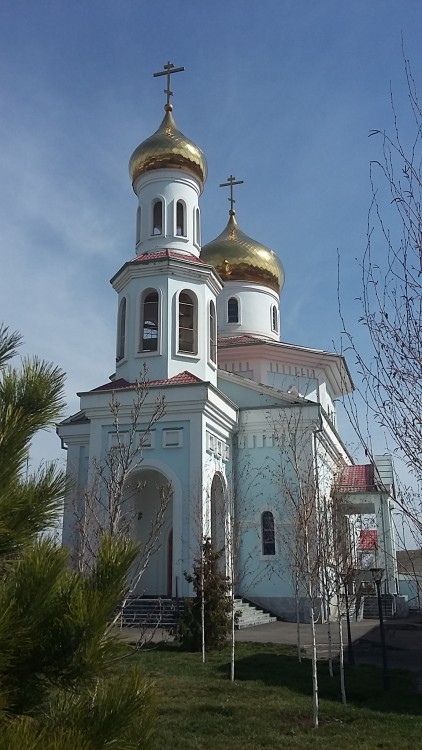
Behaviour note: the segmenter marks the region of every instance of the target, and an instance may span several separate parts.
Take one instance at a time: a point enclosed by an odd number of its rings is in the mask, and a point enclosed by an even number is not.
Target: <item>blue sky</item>
[[[357,297],[360,291],[359,259],[366,245],[367,212],[370,200],[369,161],[379,156],[379,145],[368,132],[391,127],[390,81],[396,98],[405,137],[410,129],[401,47],[401,33],[416,80],[422,81],[420,46],[422,6],[417,0],[258,0],[96,1],[3,0],[0,7],[0,237],[3,272],[0,278],[1,319],[24,335],[24,353],[36,353],[66,370],[69,412],[79,408],[75,393],[106,382],[114,367],[116,298],[108,280],[134,252],[136,202],[126,168],[133,149],[157,128],[163,115],[164,80],[152,76],[168,59],[187,70],[173,79],[175,117],[179,128],[205,150],[210,171],[201,204],[204,242],[216,237],[227,222],[227,193],[217,186],[231,173],[245,182],[236,192],[237,217],[242,230],[277,251],[287,272],[281,307],[283,340],[328,350],[340,345],[341,326],[337,311],[337,249],[341,257],[344,310],[359,340]],[[34,461],[60,456],[59,441],[51,434],[35,444]],[[375,449],[384,452],[383,438]]]

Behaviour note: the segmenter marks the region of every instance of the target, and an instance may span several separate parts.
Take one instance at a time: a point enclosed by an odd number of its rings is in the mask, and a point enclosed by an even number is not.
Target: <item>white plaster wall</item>
[[[159,471],[172,482],[173,490],[173,591],[184,597],[192,592],[184,576],[184,571],[191,571],[201,538],[206,531],[204,520],[212,479],[217,469],[223,476],[231,459],[231,449],[227,457],[225,451],[219,456],[210,454],[206,447],[206,431],[210,430],[231,448],[231,438],[237,424],[237,411],[233,404],[208,385],[199,385],[162,389],[165,399],[165,412],[154,428],[154,439],[152,447],[144,450],[141,463],[134,466],[135,473],[146,469]],[[82,441],[89,456],[90,481],[96,477],[92,461],[94,456],[101,465],[110,446],[110,433],[115,432],[110,411],[111,392],[89,392],[81,395],[81,406],[91,421],[85,425],[64,425],[59,431],[65,443],[70,446],[68,468],[74,477],[78,475],[80,464],[79,453]],[[134,395],[132,390],[118,391],[120,429],[124,432],[131,429],[131,411]],[[176,427],[183,432],[183,438],[180,447],[163,447],[163,430]],[[146,426],[153,411],[158,389],[152,389],[148,395],[143,408],[142,424]],[[70,505],[65,525],[67,537],[71,545],[71,531],[73,527],[73,509]]]
[[[235,336],[247,334],[257,336],[262,336],[278,342],[280,335],[280,321],[278,321],[278,333],[272,330],[271,308],[274,304],[277,308],[279,320],[279,295],[267,287],[247,282],[235,281],[227,281],[219,295],[217,301],[219,337]],[[230,297],[237,297],[239,305],[239,323],[228,323],[227,304]]]
[[[231,417],[231,429],[219,419],[208,413],[204,414],[202,421],[202,456],[204,497],[204,535],[212,537],[212,531],[216,532],[213,542],[219,550],[224,550],[221,560],[221,568],[227,576],[231,577],[231,548],[234,542],[232,524],[234,510],[232,480],[232,460],[233,450],[232,446],[233,432],[237,422],[235,411],[229,408],[228,413]],[[212,483],[217,474],[222,486],[222,496],[212,497]],[[214,509],[215,529],[212,528],[213,502],[217,503]]]
[[[215,282],[211,280],[211,272],[205,269],[193,269],[189,266],[178,264],[172,269],[164,262],[153,267],[146,266],[142,274],[142,269],[134,268],[132,276],[119,293],[117,307],[119,311],[121,299],[126,296],[126,334],[125,357],[116,363],[116,378],[123,378],[130,382],[135,382],[146,363],[148,374],[148,379],[153,380],[170,378],[186,370],[203,380],[216,385],[217,379],[217,364],[210,359],[209,322],[210,301],[214,303],[217,313],[216,292]],[[159,344],[157,352],[138,352],[141,333],[141,302],[143,294],[147,289],[157,289],[160,297],[160,325]],[[182,353],[178,351],[178,296],[184,289],[193,292],[197,299],[197,354]]]
[[[198,199],[201,192],[201,185],[193,176],[181,170],[161,169],[147,172],[140,176],[134,186],[142,213],[140,242],[136,243],[135,237],[136,254],[154,251],[161,248],[167,248],[183,252],[190,253],[199,257],[200,239],[197,235],[195,225],[195,212],[198,207]],[[163,224],[163,233],[159,235],[152,235],[152,205],[156,198],[164,199]],[[186,208],[186,237],[176,236],[176,203],[179,199],[185,202]]]
[[[318,407],[297,408],[245,410],[241,412],[236,455],[236,474],[238,481],[236,491],[238,514],[241,532],[238,566],[242,573],[238,592],[247,598],[271,601],[294,598],[294,590],[290,563],[293,552],[289,546],[292,505],[288,498],[298,482],[296,464],[303,468],[305,481],[313,462],[312,433],[319,425]],[[261,514],[266,510],[273,512],[276,535],[276,555],[269,557],[262,555]],[[291,455],[292,431],[297,445],[297,455]],[[288,606],[281,610],[278,606],[277,611],[287,616]]]
[[[77,528],[76,523],[76,517],[77,509],[82,508],[82,495],[85,489],[87,478],[89,457],[88,440],[85,436],[81,436],[81,442],[76,435],[69,441],[67,449],[67,462],[66,471],[71,483],[70,490],[65,498],[64,505],[62,536],[62,544],[72,549],[75,544]]]
[[[281,344],[277,348],[263,344],[259,346],[220,348],[218,353],[219,367],[242,376],[275,388],[283,392],[295,393],[321,404],[330,418],[334,426],[336,426],[336,404],[329,391],[327,383],[327,374],[323,368],[315,368],[312,363],[299,365],[289,355],[289,350]]]

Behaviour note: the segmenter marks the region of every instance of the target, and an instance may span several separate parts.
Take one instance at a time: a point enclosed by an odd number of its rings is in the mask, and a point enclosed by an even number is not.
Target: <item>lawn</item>
[[[415,692],[415,675],[401,671],[393,671],[389,693],[383,692],[381,672],[375,667],[360,666],[347,671],[346,680],[349,704],[343,707],[339,699],[339,676],[329,677],[327,663],[321,662],[319,668],[320,698],[320,729],[312,729],[311,662],[307,657],[299,665],[293,648],[278,645],[245,643],[237,645],[236,682],[231,684],[229,677],[229,652],[225,651],[210,655],[206,664],[202,664],[200,655],[182,652],[175,643],[140,651],[135,658],[154,682],[158,696],[158,712],[156,748],[176,750],[202,749],[247,750],[290,748],[332,748],[336,750],[350,746],[362,750],[378,748],[415,749],[421,746],[422,731],[421,696]]]

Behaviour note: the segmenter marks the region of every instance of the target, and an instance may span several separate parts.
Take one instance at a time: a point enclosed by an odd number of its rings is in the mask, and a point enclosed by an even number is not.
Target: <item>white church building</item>
[[[157,545],[135,592],[140,595],[178,597],[193,595],[184,573],[191,572],[203,538],[210,537],[222,554],[227,571],[232,573],[237,594],[284,618],[295,619],[295,510],[298,496],[314,492],[316,514],[320,514],[322,503],[336,493],[346,497],[344,515],[369,511],[375,515],[383,558],[377,563],[385,569],[386,592],[397,594],[394,540],[391,520],[393,480],[356,486],[348,478],[354,463],[336,429],[336,402],[354,389],[344,356],[280,341],[280,297],[284,282],[284,269],[276,253],[240,230],[231,201],[227,227],[212,241],[202,247],[200,200],[207,176],[207,162],[201,149],[177,129],[170,101],[170,76],[175,67],[168,63],[165,116],[157,131],[136,147],[129,161],[130,176],[136,197],[135,246],[110,281],[117,295],[115,374],[92,390],[80,392],[80,411],[61,422],[57,431],[67,452],[67,467],[74,486],[64,506],[63,543],[73,548],[79,544],[75,508],[89,487],[95,468],[105,464],[117,441],[131,434],[131,415],[140,372],[147,371],[148,387],[135,433],[142,435],[142,447],[134,458],[123,490],[131,496],[133,515],[130,533],[144,544],[163,486],[170,489]],[[163,398],[163,414],[148,428],[157,398]],[[118,426],[110,408],[111,398],[118,403]],[[228,180],[232,198],[234,177]],[[346,524],[353,538],[353,524]]]

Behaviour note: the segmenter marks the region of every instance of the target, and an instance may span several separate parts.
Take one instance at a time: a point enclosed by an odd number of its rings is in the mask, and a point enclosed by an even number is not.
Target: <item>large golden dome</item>
[[[276,254],[270,249],[249,237],[239,229],[232,209],[227,226],[218,237],[203,247],[200,256],[203,261],[215,267],[223,281],[243,281],[259,283],[270,288],[279,293],[284,285],[284,269]]]
[[[175,168],[189,171],[203,183],[206,179],[207,173],[207,165],[205,157],[201,149],[186,137],[177,129],[172,113],[172,104],[165,105],[166,113],[160,126],[154,134],[139,145],[132,154],[129,164],[129,169],[133,185],[139,175],[151,170],[163,168]]]

